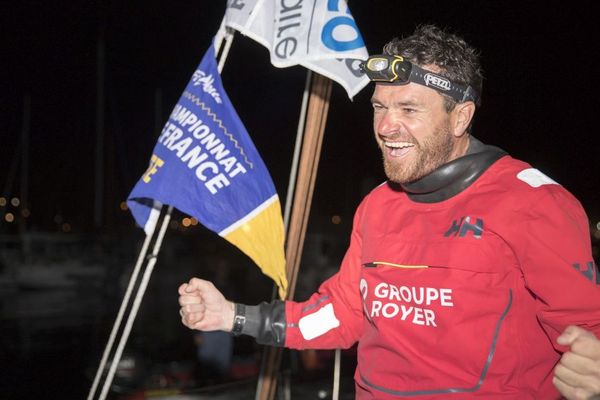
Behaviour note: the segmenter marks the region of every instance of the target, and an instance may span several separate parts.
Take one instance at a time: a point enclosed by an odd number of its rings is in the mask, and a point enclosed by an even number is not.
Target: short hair
[[[479,106],[481,102],[483,74],[477,50],[467,44],[465,40],[458,36],[433,25],[419,25],[412,35],[401,39],[395,38],[388,42],[383,48],[383,52],[389,55],[398,55],[422,67],[429,65],[434,65],[438,67],[441,74],[454,82],[470,86],[478,92],[479,98],[476,105]],[[444,95],[446,111],[450,112],[456,106],[456,101],[449,96]]]

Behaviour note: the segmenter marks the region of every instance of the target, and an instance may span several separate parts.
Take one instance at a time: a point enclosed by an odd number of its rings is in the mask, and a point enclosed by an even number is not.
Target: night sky
[[[105,40],[104,185],[104,230],[133,225],[132,217],[118,208],[146,167],[156,137],[220,24],[225,8],[225,1],[66,2],[56,3],[25,1],[3,6],[3,87],[1,98],[0,190],[11,196],[20,195],[21,175],[9,168],[21,151],[19,144],[23,123],[23,98],[29,94],[31,102],[28,179],[29,226],[42,230],[56,230],[55,215],[71,223],[74,232],[92,230],[95,173],[97,45],[99,36]],[[463,35],[469,43],[480,49],[485,76],[482,108],[477,113],[474,135],[483,141],[503,148],[516,157],[529,162],[566,187],[580,199],[594,224],[600,219],[599,161],[596,123],[598,90],[595,57],[598,40],[595,2],[573,2],[511,1],[353,0],[349,4],[370,53],[377,53],[391,37],[409,34],[418,23],[436,23]],[[285,197],[305,72],[300,66],[280,70],[271,66],[266,48],[237,33],[223,73],[224,86],[272,174],[281,198]],[[367,86],[351,103],[342,88],[334,83],[314,202],[314,214],[349,216],[366,191],[384,180],[380,158],[372,136],[369,99],[372,88]]]

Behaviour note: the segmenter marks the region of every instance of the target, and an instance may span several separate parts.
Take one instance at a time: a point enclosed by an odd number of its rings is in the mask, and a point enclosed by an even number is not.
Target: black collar
[[[422,203],[433,203],[449,199],[467,188],[496,161],[508,153],[499,148],[492,146],[486,145],[471,136],[469,146],[465,155],[449,162],[441,166],[429,174],[417,181],[406,184],[400,184],[401,188],[405,191],[411,200]]]

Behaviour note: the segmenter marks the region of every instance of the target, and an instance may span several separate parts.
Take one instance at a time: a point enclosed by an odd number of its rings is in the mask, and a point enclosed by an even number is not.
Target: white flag
[[[370,80],[359,70],[360,61],[368,59],[368,53],[360,32],[351,14],[345,0],[229,0],[225,17],[225,25],[234,29],[260,43],[270,51],[271,61],[274,66],[281,68],[300,64],[341,84],[351,98],[367,85]]]

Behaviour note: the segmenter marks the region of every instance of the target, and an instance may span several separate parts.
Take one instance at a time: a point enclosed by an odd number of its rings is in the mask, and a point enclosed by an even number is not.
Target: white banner
[[[270,51],[271,61],[274,66],[282,68],[300,64],[341,84],[351,98],[367,85],[369,80],[360,70],[359,65],[361,61],[367,59],[368,53],[360,32],[351,14],[345,0],[228,0],[224,24],[234,29],[260,43]]]

